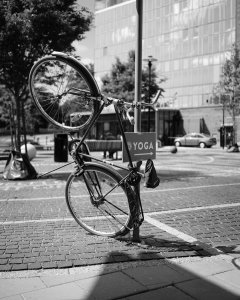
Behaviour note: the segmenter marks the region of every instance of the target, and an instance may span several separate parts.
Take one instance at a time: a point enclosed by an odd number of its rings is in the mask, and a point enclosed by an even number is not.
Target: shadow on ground
[[[111,272],[103,270],[102,274],[95,281],[88,279],[76,282],[80,287],[88,291],[88,295],[85,299],[113,299],[136,300],[143,300],[147,299],[156,300],[162,299],[167,300],[176,300],[180,299],[184,300],[197,299],[239,299],[239,295],[235,294],[226,288],[219,285],[213,276],[205,276],[203,277],[196,274],[189,269],[179,264],[163,261],[160,263],[155,260],[155,264],[147,265],[133,265],[132,267],[122,268],[116,271]],[[110,253],[106,259],[106,263],[111,262],[113,257],[118,256],[124,256],[126,261],[129,259],[128,254],[115,251]]]

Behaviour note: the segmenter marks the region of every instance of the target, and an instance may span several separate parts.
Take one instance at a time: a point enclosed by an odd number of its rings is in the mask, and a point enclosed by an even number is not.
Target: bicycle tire
[[[42,58],[34,64],[30,72],[29,81],[30,93],[37,108],[47,121],[60,128],[69,131],[78,131],[88,125],[95,114],[99,110],[100,103],[92,98],[90,97],[99,97],[100,94],[99,89],[94,79],[88,70],[78,61],[74,58],[61,53],[57,53]]]
[[[124,235],[130,230],[131,218],[128,199],[131,188],[127,190],[127,183],[119,182],[122,180],[122,176],[109,167],[95,163],[89,163],[84,164],[83,169],[78,174],[72,173],[67,180],[65,193],[67,205],[72,215],[79,225],[92,234],[102,236],[115,237],[120,235]],[[113,189],[116,185],[117,187]]]

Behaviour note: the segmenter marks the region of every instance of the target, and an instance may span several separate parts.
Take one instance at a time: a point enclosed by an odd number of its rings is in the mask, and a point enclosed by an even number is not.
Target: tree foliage
[[[0,127],[4,127],[7,129],[9,129],[9,119],[10,111],[11,99],[8,94],[3,87],[4,86],[0,86]]]
[[[78,8],[76,5],[76,0],[1,0],[0,6],[0,85],[5,86],[7,92],[11,94],[15,101],[17,116],[17,124],[18,132],[20,129],[20,103],[25,101],[29,98],[28,87],[28,78],[29,72],[34,62],[39,58],[54,51],[59,51],[70,52],[74,50],[71,42],[83,39],[85,32],[90,28],[93,17],[91,13],[85,8]]]
[[[233,44],[230,55],[226,60],[223,66],[222,71],[221,78],[216,88],[218,92],[221,96],[221,101],[225,109],[227,109],[232,118],[233,122],[233,127],[234,131],[233,142],[235,143],[237,140],[237,129],[236,116],[240,114],[240,52],[238,44]]]
[[[128,58],[127,62],[123,62],[118,58],[116,58],[116,62],[112,65],[112,69],[110,73],[103,76],[102,79],[102,91],[104,94],[131,102],[134,100],[135,73],[135,51],[131,50],[128,54]],[[146,67],[142,72],[142,100],[148,103],[149,95],[149,71]],[[156,73],[154,65],[151,70],[150,95],[151,99],[157,92],[160,87],[157,81],[157,77]]]

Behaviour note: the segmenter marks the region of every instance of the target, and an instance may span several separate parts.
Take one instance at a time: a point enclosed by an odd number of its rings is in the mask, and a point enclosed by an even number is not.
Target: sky
[[[91,62],[93,62],[94,56],[94,27],[93,29],[85,34],[86,38],[82,40],[79,42],[74,42],[74,44],[73,44],[76,49],[76,53],[80,56],[82,61],[87,64]],[[79,0],[77,1],[80,6],[84,6],[88,8],[89,8],[90,11],[94,12],[94,0]]]

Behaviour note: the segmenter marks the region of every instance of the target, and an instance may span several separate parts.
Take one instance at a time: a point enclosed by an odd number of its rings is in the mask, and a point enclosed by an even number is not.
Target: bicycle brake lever
[[[134,111],[131,109],[133,108],[130,108],[126,110],[126,115],[131,125],[134,125],[135,124],[135,120],[133,116],[130,116],[130,112]]]

